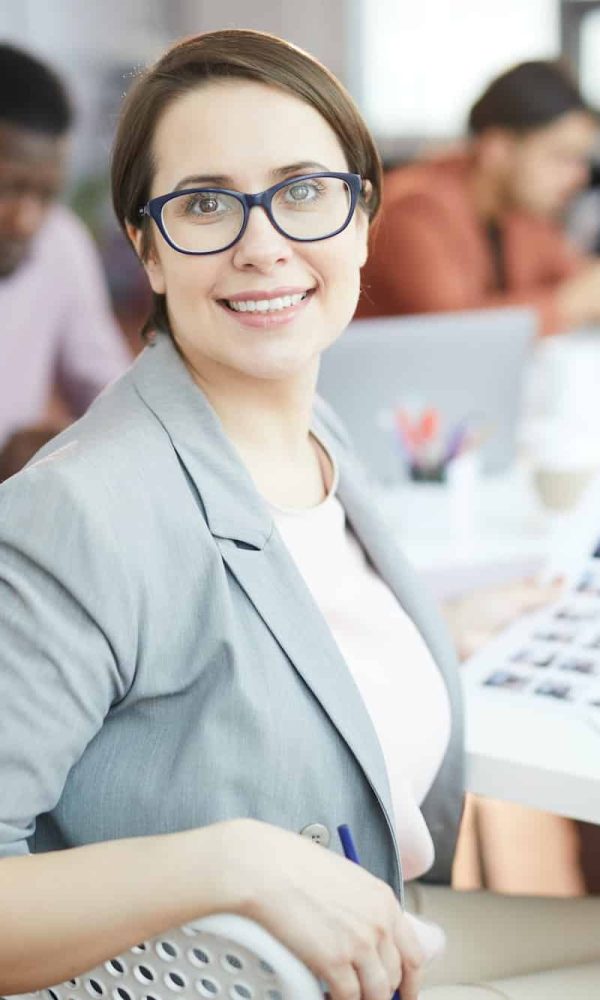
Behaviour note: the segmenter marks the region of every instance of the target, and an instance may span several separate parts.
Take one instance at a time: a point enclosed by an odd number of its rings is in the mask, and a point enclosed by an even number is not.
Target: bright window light
[[[462,134],[469,108],[486,84],[496,75],[513,64],[527,59],[552,58],[559,54],[558,0],[402,0],[360,0],[360,36],[362,40],[360,99],[363,110],[374,132],[381,136],[453,137]]]
[[[600,9],[588,12],[582,22],[580,59],[581,83],[583,92],[588,101],[596,106],[600,106]]]

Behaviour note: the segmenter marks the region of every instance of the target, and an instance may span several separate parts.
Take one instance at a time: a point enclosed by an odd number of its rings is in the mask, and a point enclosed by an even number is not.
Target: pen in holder
[[[473,428],[473,417],[466,417],[443,430],[439,411],[432,407],[422,411],[419,417],[410,417],[403,408],[395,410],[395,436],[408,482],[415,485],[414,497],[407,495],[405,499],[409,508],[416,505],[417,534],[431,522],[429,532],[432,536],[464,541],[473,535],[476,516],[477,485],[479,474],[479,447],[482,441],[481,431]],[[402,511],[407,523],[410,519],[410,512]]]
[[[394,430],[396,443],[409,479],[420,482],[445,482],[452,463],[467,453],[476,449],[481,443],[481,432],[474,428],[473,417],[465,417],[447,428],[443,428],[441,415],[435,407],[429,407],[423,410],[419,417],[411,417],[405,409],[398,407],[394,413]]]
[[[337,827],[338,834],[346,858],[351,861],[360,865],[360,862],[350,829],[347,824],[343,824]],[[392,1000],[401,1000],[400,990],[396,990],[393,995]]]

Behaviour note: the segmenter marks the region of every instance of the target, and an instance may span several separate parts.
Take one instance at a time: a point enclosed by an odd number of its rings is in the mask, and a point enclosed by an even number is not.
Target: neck
[[[470,187],[471,195],[477,214],[481,221],[485,223],[494,222],[499,222],[506,211],[508,206],[503,191],[503,187],[498,178],[483,168],[475,158],[470,176]]]
[[[225,431],[254,480],[258,490],[266,499],[280,506],[295,507],[314,506],[324,497],[323,472],[315,446],[310,436],[311,417],[318,370],[318,360],[297,374],[280,379],[264,379],[251,377],[205,360],[197,361],[184,358],[195,382],[202,390],[217,414]]]

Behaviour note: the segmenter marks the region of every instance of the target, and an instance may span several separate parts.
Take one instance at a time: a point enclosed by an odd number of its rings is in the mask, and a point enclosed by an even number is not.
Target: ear
[[[369,219],[367,210],[360,202],[356,214],[356,229],[357,239],[359,243],[359,265],[361,269],[366,262],[368,254]],[[372,193],[372,185],[369,180],[365,180],[363,186],[363,198],[368,206]]]
[[[136,226],[129,222],[125,222],[127,234],[146,273],[152,289],[157,294],[165,294],[166,288],[163,269],[155,248],[154,243],[151,239],[150,249],[145,259],[142,255],[143,233],[141,228]]]

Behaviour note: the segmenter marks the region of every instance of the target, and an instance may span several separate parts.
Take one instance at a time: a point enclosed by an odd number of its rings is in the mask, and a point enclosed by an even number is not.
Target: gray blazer
[[[349,822],[366,866],[402,893],[402,881],[385,766],[374,728],[337,645],[273,523],[267,507],[204,396],[195,385],[170,339],[161,334],[122,378],[103,393],[83,418],[47,446],[27,469],[0,487],[0,853],[53,850],[103,840],[181,830],[232,817],[253,816],[297,832],[316,822],[331,830],[331,846],[337,850],[336,825]],[[339,496],[353,529],[372,562],[422,632],[447,683],[453,716],[450,744],[423,810],[435,844],[436,860],[428,878],[448,882],[462,804],[463,768],[461,710],[454,654],[438,614],[377,513],[363,475],[333,414],[317,401],[313,428],[340,463]]]

